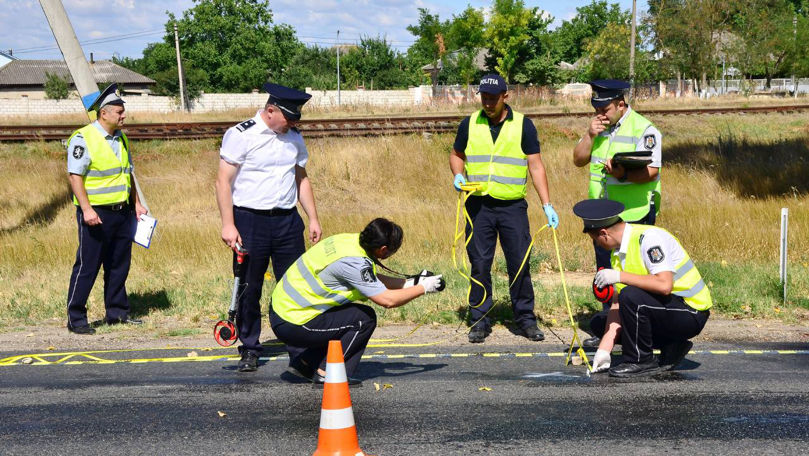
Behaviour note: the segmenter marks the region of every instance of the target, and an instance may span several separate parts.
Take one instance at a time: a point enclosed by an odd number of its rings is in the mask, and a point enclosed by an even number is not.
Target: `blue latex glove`
[[[559,223],[559,219],[557,214],[552,205],[550,203],[543,205],[543,211],[544,211],[548,221],[548,224],[551,228],[556,229]]]
[[[454,184],[453,182],[454,187],[457,191],[461,191],[461,185],[466,184],[467,182],[463,174],[460,173],[455,175],[454,180]]]

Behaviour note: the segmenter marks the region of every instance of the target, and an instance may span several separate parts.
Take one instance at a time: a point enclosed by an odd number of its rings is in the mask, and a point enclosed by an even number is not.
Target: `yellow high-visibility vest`
[[[106,205],[117,204],[128,200],[131,187],[131,165],[128,152],[128,138],[121,132],[122,145],[119,159],[103,135],[92,123],[72,133],[70,139],[80,133],[84,139],[90,159],[90,165],[86,173],[83,177],[83,182],[91,205]],[[80,205],[74,194],[73,201],[75,205]]]
[[[709,310],[712,306],[712,299],[708,288],[687,252],[683,248],[684,258],[676,267],[674,273],[674,281],[671,294],[682,297],[689,306],[696,310]],[[622,267],[617,250],[613,250],[611,256],[612,268],[617,270],[639,275],[648,275],[649,273],[644,264],[640,247],[641,237],[645,231],[651,228],[660,229],[671,235],[662,228],[644,225],[627,224],[627,228],[631,229],[625,257],[625,265]],[[627,285],[616,283],[615,288],[618,293]],[[675,240],[682,247],[677,239],[672,235]]]
[[[505,121],[495,142],[493,143],[488,121],[482,110],[470,115],[468,139],[467,146],[464,152],[466,156],[465,169],[468,181],[483,183],[480,189],[472,195],[488,195],[494,198],[504,200],[516,200],[526,197],[527,167],[527,156],[523,153],[521,145],[524,115],[512,110],[512,118]]]
[[[627,181],[621,181],[606,174],[605,163],[613,157],[615,153],[624,152],[634,152],[643,148],[643,134],[652,123],[633,110],[631,110],[612,137],[598,135],[594,138],[591,153],[588,195],[590,199],[607,199],[624,203],[625,209],[621,214],[621,218],[626,221],[640,220],[648,214],[650,203],[654,198],[656,213],[660,211],[661,183],[659,174],[653,181],[645,183],[635,183]]]
[[[272,310],[285,321],[298,325],[302,325],[333,307],[368,299],[358,290],[334,290],[327,287],[318,276],[321,271],[334,262],[345,257],[363,257],[371,259],[360,245],[358,233],[345,233],[331,236],[316,244],[302,255],[285,273],[274,289],[272,296]],[[375,275],[377,266],[371,261]]]

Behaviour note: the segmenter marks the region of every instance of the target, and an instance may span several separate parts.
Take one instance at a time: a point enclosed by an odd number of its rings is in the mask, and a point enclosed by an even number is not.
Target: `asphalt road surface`
[[[617,380],[602,374],[588,376],[583,366],[564,366],[563,345],[539,345],[386,347],[369,348],[357,374],[365,384],[350,390],[361,449],[370,455],[415,455],[662,454],[805,454],[809,437],[809,348],[806,344],[765,344],[729,345],[698,343],[679,369],[643,379]],[[0,455],[105,455],[109,454],[188,455],[221,454],[256,455],[311,455],[317,446],[322,390],[285,380],[287,360],[279,346],[269,346],[257,373],[236,373],[235,350],[165,350],[98,352],[70,355],[52,353],[34,357],[21,353],[0,353]]]

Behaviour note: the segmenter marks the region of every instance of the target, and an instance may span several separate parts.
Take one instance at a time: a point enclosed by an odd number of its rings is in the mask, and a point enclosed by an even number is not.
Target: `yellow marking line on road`
[[[78,352],[17,355],[0,360],[0,367],[8,366],[31,365],[37,366],[99,364],[132,364],[229,361],[235,361],[239,360],[239,355],[183,356],[147,358],[112,359],[95,356],[100,354],[129,352],[141,350],[115,350],[111,351]],[[426,353],[404,354],[372,354],[363,356],[364,359],[402,359],[409,358],[426,359],[476,357],[491,358],[554,358],[566,356],[566,352],[542,352],[532,353],[528,352],[512,353],[484,352],[480,353]],[[809,350],[757,350],[693,350],[688,354],[695,355],[809,355]],[[285,354],[261,357],[263,361],[287,360],[288,356]]]

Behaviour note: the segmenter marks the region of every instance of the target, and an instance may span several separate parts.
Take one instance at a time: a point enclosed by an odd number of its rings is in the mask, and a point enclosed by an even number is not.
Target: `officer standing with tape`
[[[688,340],[701,332],[709,317],[712,304],[710,292],[692,260],[676,238],[664,229],[652,226],[624,222],[621,218],[625,210],[621,203],[602,199],[580,201],[574,207],[573,212],[584,220],[584,230],[598,246],[611,252],[612,269],[601,269],[595,276],[596,287],[615,286],[616,292],[608,315],[596,314],[590,324],[592,331],[601,338],[593,366],[595,372],[602,372],[608,369],[612,377],[633,377],[651,374],[662,368],[671,369],[677,366],[694,345]],[[622,344],[622,363],[610,368],[610,354],[614,344],[619,336]],[[661,348],[661,357],[655,360],[652,348]]]
[[[79,243],[69,285],[67,308],[68,319],[67,328],[71,333],[90,335],[96,332],[88,323],[86,303],[100,268],[104,266],[104,282],[105,322],[109,324],[141,324],[142,321],[129,317],[130,308],[125,286],[131,263],[131,248],[138,217],[148,212],[140,203],[137,192],[132,192],[132,164],[129,143],[125,134],[120,130],[126,117],[124,102],[116,93],[117,84],[111,84],[99,94],[87,111],[97,111],[97,120],[73,133],[67,143],[68,158],[67,163],[68,177],[76,210]]]
[[[620,202],[626,207],[621,216],[623,220],[653,226],[660,208],[661,190],[659,171],[662,165],[662,135],[652,123],[632,109],[623,96],[630,86],[627,82],[616,80],[597,80],[590,82],[592,93],[591,103],[596,112],[587,131],[574,148],[573,159],[575,166],[581,167],[589,164],[589,176],[588,199],[602,198]],[[626,169],[612,159],[617,152],[651,151],[651,164],[637,169]],[[610,253],[594,243],[597,269],[610,268]],[[594,347],[598,345],[597,337],[583,341],[585,346]]]
[[[296,208],[296,202],[300,203],[309,220],[308,240],[316,244],[322,236],[311,184],[305,168],[308,160],[308,152],[301,135],[295,128],[301,116],[301,107],[312,95],[280,85],[267,83],[263,87],[270,95],[266,104],[254,117],[227,130],[223,138],[216,184],[216,195],[222,223],[221,239],[232,249],[238,243],[246,249],[248,254],[243,265],[236,323],[242,345],[238,348],[241,356],[238,366],[239,372],[251,372],[256,370],[262,347],[259,339],[261,330],[261,312],[260,301],[264,277],[271,260],[274,277],[280,278],[287,269],[305,250],[304,223]]]
[[[377,317],[372,307],[359,303],[368,299],[385,309],[399,307],[422,295],[443,290],[444,282],[441,275],[421,275],[408,279],[396,278],[378,274],[376,267],[380,261],[389,258],[400,248],[403,240],[403,232],[400,226],[384,218],[373,219],[360,233],[348,233],[331,236],[308,250],[286,272],[273,291],[270,321],[273,330],[280,340],[286,343],[290,358],[288,372],[318,384],[324,383],[327,349],[330,340],[341,340],[349,384],[359,384],[360,380],[351,378],[376,327]]]
[[[525,199],[528,173],[541,202],[549,225],[555,229],[558,225],[558,216],[550,202],[546,173],[540,154],[540,147],[536,128],[529,119],[506,104],[508,96],[506,81],[496,73],[483,76],[479,87],[482,109],[461,121],[449,160],[450,168],[454,176],[454,188],[459,191],[465,182],[477,183],[482,186],[467,199],[466,208],[474,227],[466,226],[467,237],[472,230],[471,240],[466,247],[471,266],[472,288],[469,298],[471,330],[468,335],[470,343],[482,343],[491,332],[491,322],[485,315],[492,306],[492,289],[491,268],[498,236],[506,258],[509,282],[513,283],[531,241],[527,210],[528,205]],[[533,341],[542,341],[545,335],[539,330],[534,312],[534,294],[529,271],[525,267],[509,290],[515,322],[524,336]]]

